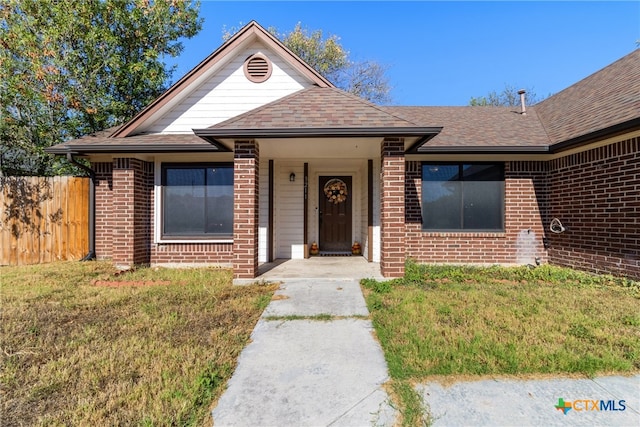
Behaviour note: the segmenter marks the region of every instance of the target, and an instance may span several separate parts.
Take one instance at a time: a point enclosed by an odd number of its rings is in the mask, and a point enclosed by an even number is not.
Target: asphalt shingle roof
[[[640,49],[636,49],[631,53],[590,76],[554,95],[536,105],[536,110],[551,140],[555,144],[635,119],[640,118]]]
[[[441,132],[426,143],[424,149],[469,148],[487,149],[492,148],[537,149],[548,147],[618,125],[636,124],[640,119],[640,48],[628,55],[577,83],[534,106],[527,107],[527,115],[520,114],[519,108],[503,107],[381,107],[336,88],[315,86],[300,91],[210,127],[212,131],[233,134],[233,130],[308,129],[328,130],[335,129],[373,129],[398,128],[399,132],[415,129],[421,131],[427,128],[442,128]],[[92,151],[107,152],[111,146],[114,151],[149,147],[149,151],[160,151],[165,145],[169,151],[178,151],[182,145],[185,151],[208,151],[217,149],[196,135],[159,134],[112,137],[117,127],[57,145],[47,151],[61,153],[77,147]]]
[[[541,147],[548,146],[550,142],[541,123],[534,109],[528,109],[526,115],[522,115],[517,109],[508,107],[468,106],[466,107],[385,107],[390,111],[422,126],[439,126],[443,127],[442,131],[426,143],[425,147]]]
[[[396,116],[384,108],[336,88],[330,88],[310,87],[215,125],[210,128],[223,129],[314,128],[348,128],[418,127],[415,123]]]
[[[167,134],[163,135],[153,134],[139,135],[122,138],[113,137],[111,136],[119,127],[114,127],[108,129],[84,136],[50,147],[47,151],[57,154],[62,154],[68,151],[98,151],[103,152],[128,150],[135,147],[143,151],[149,150],[154,151],[162,151],[162,147],[171,147],[171,151],[177,151],[175,148],[179,146],[184,146],[186,151],[194,150],[197,151],[216,151],[216,147],[197,136],[192,134]]]

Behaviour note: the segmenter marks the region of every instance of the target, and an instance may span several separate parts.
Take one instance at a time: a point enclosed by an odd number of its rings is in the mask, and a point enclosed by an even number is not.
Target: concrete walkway
[[[347,278],[358,280],[365,278],[373,278],[379,280],[385,280],[380,272],[380,267],[379,263],[367,262],[362,256],[352,256],[350,257],[312,257],[308,259],[284,260],[276,260],[275,262],[262,264],[259,269],[259,276],[257,280],[266,280],[270,281],[300,278],[343,279]]]
[[[238,366],[212,414],[215,426],[350,426],[394,425],[395,412],[389,404],[389,398],[382,385],[388,380],[387,368],[381,347],[374,337],[373,329],[357,278],[325,278],[319,279],[285,278],[254,330],[249,344],[240,355]],[[354,275],[357,268],[342,270],[344,275]],[[313,269],[306,268],[306,274],[313,274]]]
[[[429,406],[434,420],[434,426],[586,426],[640,426],[640,375],[626,377],[620,376],[597,377],[593,379],[579,379],[559,378],[528,380],[506,379],[494,379],[460,382],[446,386],[433,382],[418,386],[418,391]],[[560,410],[556,408],[561,400],[572,409]]]
[[[238,366],[213,413],[214,426],[393,426],[398,418],[382,385],[388,380],[388,373],[381,347],[374,337],[374,332],[359,285],[359,279],[365,277],[381,278],[378,264],[368,263],[360,257],[344,258],[313,258],[309,260],[291,260],[262,266],[262,276],[257,280],[282,281],[281,285],[253,331],[252,341],[241,353]],[[433,416],[434,426],[530,426],[548,425],[576,426],[591,425],[614,426],[640,426],[640,375],[627,377],[615,376],[590,379],[557,378],[538,380],[496,379],[458,382],[448,385],[431,382],[415,386]],[[560,398],[573,407],[565,412],[555,408]],[[594,410],[592,400],[605,402],[601,410]]]

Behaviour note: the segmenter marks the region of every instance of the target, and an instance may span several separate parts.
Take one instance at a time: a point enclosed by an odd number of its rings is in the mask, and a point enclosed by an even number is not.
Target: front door
[[[319,176],[319,249],[323,252],[350,252],[352,241],[352,199],[353,193],[351,184],[352,180],[350,176]]]

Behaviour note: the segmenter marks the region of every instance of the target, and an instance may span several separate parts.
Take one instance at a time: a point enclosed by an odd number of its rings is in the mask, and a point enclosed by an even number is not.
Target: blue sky
[[[186,73],[220,45],[223,27],[236,27],[254,20],[266,27],[274,26],[282,32],[291,30],[298,22],[310,30],[322,29],[325,34],[339,35],[343,46],[354,60],[373,60],[387,66],[393,105],[467,105],[471,97],[485,95],[493,90],[500,91],[506,85],[531,88],[541,97],[553,94],[599,70],[637,48],[636,41],[640,40],[640,1],[607,2],[547,1],[492,2],[370,1],[283,1],[205,1],[201,5],[201,15],[204,19],[203,29],[197,36],[184,42],[184,51],[177,60],[178,66],[174,81]]]

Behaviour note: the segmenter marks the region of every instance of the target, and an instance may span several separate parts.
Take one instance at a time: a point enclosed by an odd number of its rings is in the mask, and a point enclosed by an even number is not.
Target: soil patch
[[[95,280],[90,283],[95,286],[112,287],[133,287],[150,286],[169,285],[173,282],[164,280],[139,280],[117,281],[99,280]]]

